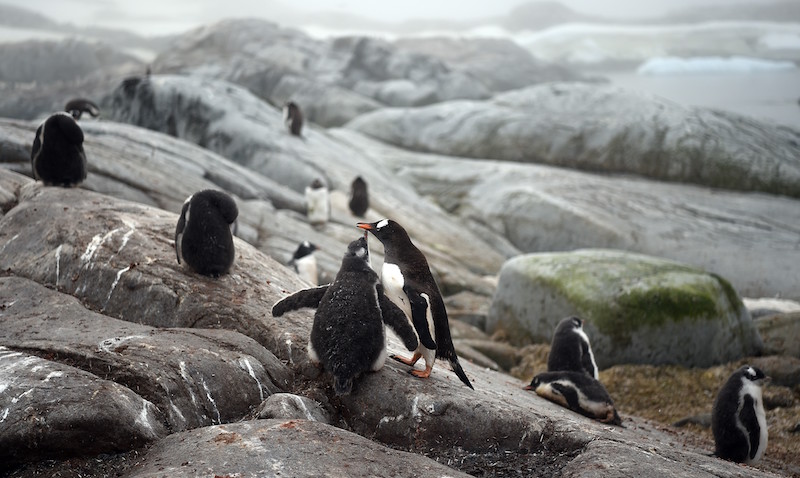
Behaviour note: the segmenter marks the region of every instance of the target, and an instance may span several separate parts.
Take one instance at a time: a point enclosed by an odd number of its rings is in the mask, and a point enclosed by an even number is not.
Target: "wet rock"
[[[349,432],[320,423],[306,420],[278,420],[272,419],[209,427],[172,435],[152,446],[141,464],[123,475],[128,478],[159,476],[181,477],[210,476],[241,476],[272,475],[300,477],[331,476],[358,476],[392,477],[399,476],[422,477],[441,476],[464,477],[468,476],[422,456],[394,450]]]
[[[609,173],[627,173],[660,180],[683,182],[742,191],[758,191],[800,198],[800,132],[730,113],[680,105],[658,97],[613,86],[572,83],[551,83],[501,94],[486,102],[456,101],[420,108],[399,108],[378,110],[361,116],[350,122],[347,127],[403,148],[447,155],[544,164]]]
[[[268,397],[262,404],[257,413],[257,417],[261,419],[292,419],[316,421],[327,424],[330,424],[330,416],[322,407],[319,403],[309,398],[287,393],[276,393]]]
[[[536,342],[548,342],[558,321],[568,316],[576,315],[586,319],[585,331],[590,338],[598,367],[603,368],[620,363],[679,364],[687,366],[707,366],[754,354],[762,347],[757,331],[734,289],[723,279],[686,265],[644,256],[609,250],[582,250],[569,253],[529,254],[509,260],[501,270],[499,284],[489,314],[488,332],[503,329],[511,342],[519,345]]]
[[[157,407],[124,386],[79,369],[0,346],[0,451],[1,469],[11,464],[47,459],[121,452],[142,446],[166,435],[167,431],[159,420]]]

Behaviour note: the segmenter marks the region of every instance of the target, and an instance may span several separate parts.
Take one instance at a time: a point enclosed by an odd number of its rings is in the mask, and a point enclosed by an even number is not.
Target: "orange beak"
[[[357,222],[357,227],[363,229],[367,231],[373,230],[374,228],[372,224],[360,222],[358,224]]]

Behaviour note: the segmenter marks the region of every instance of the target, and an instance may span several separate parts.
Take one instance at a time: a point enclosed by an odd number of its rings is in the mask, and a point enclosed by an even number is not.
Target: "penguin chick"
[[[64,111],[70,114],[76,120],[80,119],[83,113],[87,113],[94,118],[98,117],[100,115],[100,111],[96,104],[87,99],[81,98],[75,98],[67,102],[65,106]]]
[[[311,224],[316,227],[324,225],[330,219],[330,211],[329,190],[318,177],[305,189],[305,195],[307,211],[307,216]]]
[[[418,344],[416,335],[403,314],[385,295],[377,275],[369,265],[369,255],[366,237],[362,237],[349,244],[335,279],[331,284],[299,291],[277,302],[272,309],[273,317],[279,317],[289,311],[305,307],[316,308],[308,349],[309,356],[312,361],[319,362],[334,376],[334,389],[337,396],[351,393],[354,379],[364,372],[379,370],[384,364],[386,356],[384,323],[393,328],[409,350],[415,350]]]
[[[561,320],[555,329],[547,364],[549,372],[560,371],[582,371],[595,379],[599,378],[597,366],[594,357],[588,337],[583,329],[583,322],[580,318],[572,316]]]
[[[176,229],[175,240],[177,258],[179,263],[185,263],[199,274],[215,277],[225,274],[229,271],[234,261],[235,254],[232,230],[238,214],[237,206],[233,199],[224,192],[213,190],[203,190],[192,195],[184,202]]]
[[[412,242],[404,228],[393,220],[384,219],[373,223],[358,223],[357,227],[364,229],[372,233],[383,243],[385,251],[381,277],[387,295],[404,313],[408,321],[413,325],[419,340],[419,345],[411,359],[396,356],[392,358],[413,367],[420,358],[424,358],[426,365],[425,371],[411,370],[413,375],[423,378],[429,377],[437,357],[447,359],[458,377],[468,387],[473,388],[458,360],[451,337],[448,318],[443,299],[424,255]]]
[[[60,112],[52,115],[39,125],[36,131],[31,151],[32,172],[35,179],[40,180],[46,185],[53,186],[74,187],[83,182],[87,176],[87,162],[83,147],[84,136],[83,132],[75,120],[68,113]]]
[[[770,381],[763,371],[753,366],[745,365],[734,372],[720,390],[713,404],[711,422],[715,443],[715,455],[726,460],[753,465],[760,460],[766,449],[768,438],[768,431],[762,396],[762,387]]]
[[[283,107],[284,122],[291,135],[296,136],[301,136],[301,133],[303,125],[303,115],[298,105],[292,101],[288,101]]]
[[[351,188],[350,197],[348,205],[354,216],[363,217],[369,207],[369,200],[366,181],[361,176],[357,176],[351,184]]]
[[[621,420],[614,406],[613,401],[602,383],[583,372],[565,371],[557,371],[537,374],[525,389],[534,391],[540,396],[582,415],[602,422],[621,426]]]
[[[308,241],[302,241],[294,253],[292,258],[289,263],[302,279],[315,286],[318,286],[318,279],[317,260],[313,253],[319,248]]]

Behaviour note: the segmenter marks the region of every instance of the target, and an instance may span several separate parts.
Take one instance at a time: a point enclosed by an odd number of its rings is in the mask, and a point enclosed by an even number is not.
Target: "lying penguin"
[[[389,325],[401,339],[408,350],[415,350],[418,345],[417,336],[401,310],[385,296],[382,286],[377,275],[370,266],[367,240],[365,235],[349,244],[336,277],[332,284],[299,291],[277,302],[272,309],[273,317],[279,317],[289,311],[305,307],[316,308],[308,349],[309,356],[313,362],[320,362],[334,377],[334,389],[337,396],[351,393],[354,379],[364,372],[379,370],[384,364],[386,357],[384,324]]]
[[[602,383],[583,372],[565,371],[539,373],[535,376],[529,386],[525,387],[526,390],[533,390],[540,396],[587,417],[592,418],[604,423],[608,423],[621,426],[621,419],[616,410],[612,399]]]

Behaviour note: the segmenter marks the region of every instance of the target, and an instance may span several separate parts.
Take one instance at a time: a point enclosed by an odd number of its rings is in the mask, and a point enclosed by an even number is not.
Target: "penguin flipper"
[[[437,349],[436,344],[432,337],[427,318],[428,301],[415,289],[404,284],[403,290],[409,299],[412,313],[412,322],[419,338],[419,342],[428,349],[433,350]]]
[[[281,317],[284,313],[306,307],[311,308],[317,308],[326,291],[328,290],[329,284],[314,288],[301,290],[277,302],[272,309],[272,316],[277,317]]]
[[[754,459],[760,444],[760,439],[759,426],[755,411],[755,403],[752,396],[750,394],[746,394],[743,398],[743,405],[739,414],[739,419],[742,423],[747,431],[749,438],[750,449],[748,451],[747,455],[750,460]]]
[[[382,315],[383,322],[394,330],[402,340],[406,348],[410,351],[416,350],[419,344],[417,335],[412,327],[409,323],[403,311],[389,299],[384,295],[382,286],[379,283],[378,288],[379,303]]]

